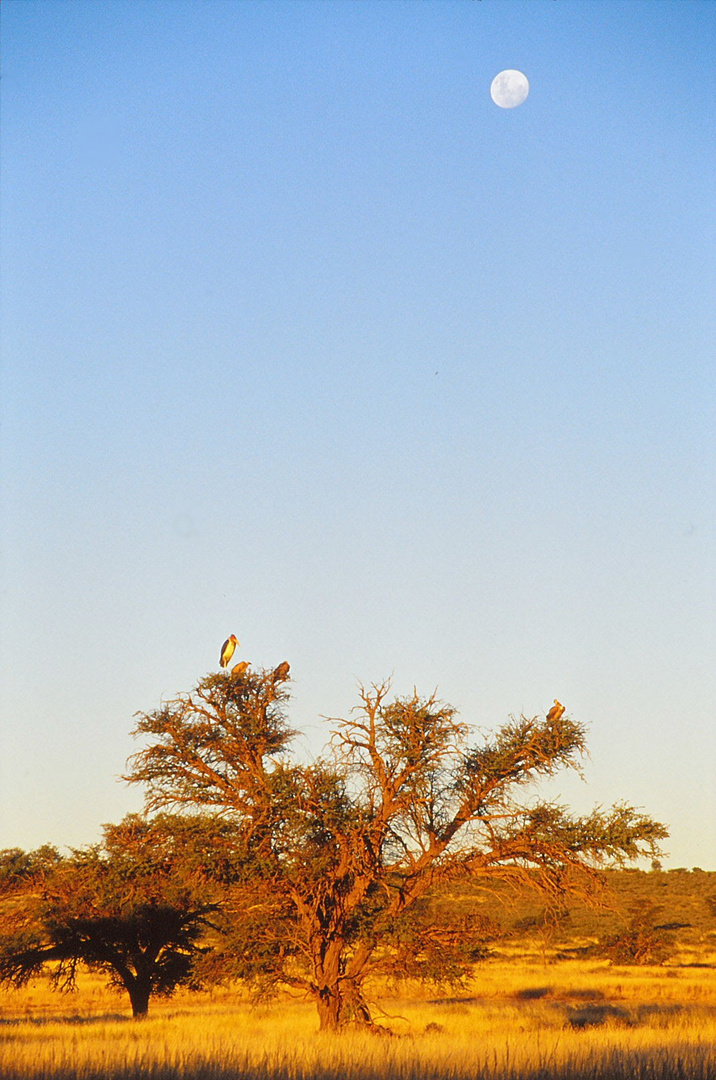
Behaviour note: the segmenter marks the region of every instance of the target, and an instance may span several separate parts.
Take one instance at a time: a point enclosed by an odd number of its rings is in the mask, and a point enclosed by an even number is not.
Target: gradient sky
[[[344,714],[356,701],[356,684],[392,677],[397,691],[437,689],[471,723],[487,729],[516,713],[543,714],[557,696],[591,732],[585,783],[569,775],[549,789],[581,811],[624,798],[671,825],[668,866],[716,868],[714,451],[716,8],[709,2],[521,0],[362,2],[263,0],[3,0],[2,734],[0,846],[81,845],[98,839],[100,825],[141,806],[141,792],[117,781],[131,752],[133,718],[217,667],[219,645],[232,631],[256,665],[291,661],[299,753],[316,754],[326,738],[322,715]],[[524,106],[502,111],[490,100],[490,81],[504,67],[523,70],[532,87]]]

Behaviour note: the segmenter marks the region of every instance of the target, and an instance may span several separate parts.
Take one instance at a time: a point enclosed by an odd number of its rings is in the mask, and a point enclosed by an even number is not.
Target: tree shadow
[[[482,1003],[487,999],[475,996],[456,996],[454,997],[447,997],[428,1000],[428,1004],[448,1006]]]
[[[130,1022],[134,1019],[126,1014],[108,1013],[95,1016],[63,1015],[35,1017],[0,1017],[0,1026],[5,1027],[27,1025],[40,1027],[55,1023],[81,1026],[120,1022]]]
[[[567,1006],[565,1015],[568,1023],[574,1029],[581,1029],[597,1027],[610,1023],[625,1027],[637,1027],[661,1019],[668,1020],[689,1010],[681,1004],[641,1004],[628,1008],[604,1002],[591,1002],[582,1006]]]
[[[516,1000],[525,1001],[540,1000],[552,993],[553,989],[551,986],[544,986],[542,987],[534,987],[524,988],[517,991],[513,995]]]
[[[606,1003],[592,1003],[582,1006],[567,1006],[566,1017],[568,1024],[573,1028],[578,1030],[588,1028],[601,1026],[610,1021],[626,1027],[633,1026],[638,1022],[629,1010]]]

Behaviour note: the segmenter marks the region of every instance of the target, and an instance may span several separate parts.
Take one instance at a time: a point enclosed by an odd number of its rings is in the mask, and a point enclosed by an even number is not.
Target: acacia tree
[[[128,992],[135,1019],[146,1016],[151,995],[167,995],[193,978],[193,962],[204,948],[198,943],[212,913],[218,911],[217,883],[226,878],[226,857],[231,845],[231,825],[202,818],[173,818],[162,814],[150,821],[131,814],[121,824],[104,826],[104,841],[63,858],[50,848],[24,857],[22,852],[6,852],[2,911],[5,916],[0,922],[0,981],[20,987],[49,965],[50,977],[56,989],[73,990],[79,966],[107,974],[112,984]]]
[[[665,828],[626,804],[579,817],[537,796],[535,784],[563,768],[576,767],[585,749],[585,729],[568,717],[512,719],[493,733],[469,742],[469,730],[449,705],[417,695],[389,700],[388,684],[362,689],[359,707],[347,718],[333,720],[332,738],[322,758],[306,765],[292,760],[288,752],[293,733],[286,720],[287,684],[270,671],[206,676],[194,690],[139,716],[135,732],[149,741],[132,759],[127,781],[146,784],[148,808],[213,809],[229,814],[240,832],[244,876],[234,887],[228,946],[238,975],[265,989],[281,983],[303,988],[316,1002],[322,1029],[350,1022],[373,1023],[365,992],[365,978],[379,971],[459,978],[479,953],[479,935],[471,925],[426,920],[426,897],[431,886],[459,874],[482,878],[499,877],[525,882],[555,897],[569,895],[595,881],[600,864],[656,853]]]

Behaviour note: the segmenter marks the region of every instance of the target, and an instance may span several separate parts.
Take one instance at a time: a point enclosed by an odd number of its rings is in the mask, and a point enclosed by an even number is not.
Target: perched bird
[[[239,643],[233,633],[224,643],[221,650],[219,663],[222,668],[226,668],[228,665],[234,653],[236,647]]]
[[[557,699],[554,699],[554,704],[547,714],[546,719],[549,721],[559,720],[565,711],[565,706],[560,703]]]
[[[242,661],[234,666],[231,671],[231,678],[239,678],[243,677],[246,673],[250,665],[248,661]]]
[[[287,679],[290,671],[290,665],[286,660],[276,667],[273,673],[273,677],[274,681],[281,681]]]

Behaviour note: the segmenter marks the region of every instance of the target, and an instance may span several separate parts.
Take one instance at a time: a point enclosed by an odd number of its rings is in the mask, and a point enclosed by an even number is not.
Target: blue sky
[[[317,753],[326,738],[322,716],[344,713],[356,701],[356,683],[393,678],[396,691],[437,689],[469,722],[486,729],[517,713],[543,713],[557,696],[591,730],[587,784],[568,776],[550,790],[582,811],[623,797],[671,825],[669,865],[716,867],[714,537],[714,124],[716,107],[716,16],[710,3],[546,0],[365,1],[5,0],[3,8],[2,736],[0,846],[82,845],[142,800],[116,780],[132,747],[132,717],[216,668],[220,644],[232,631],[256,665],[291,661],[300,753]],[[489,98],[490,81],[502,68],[520,68],[531,81],[525,105],[502,111]]]

